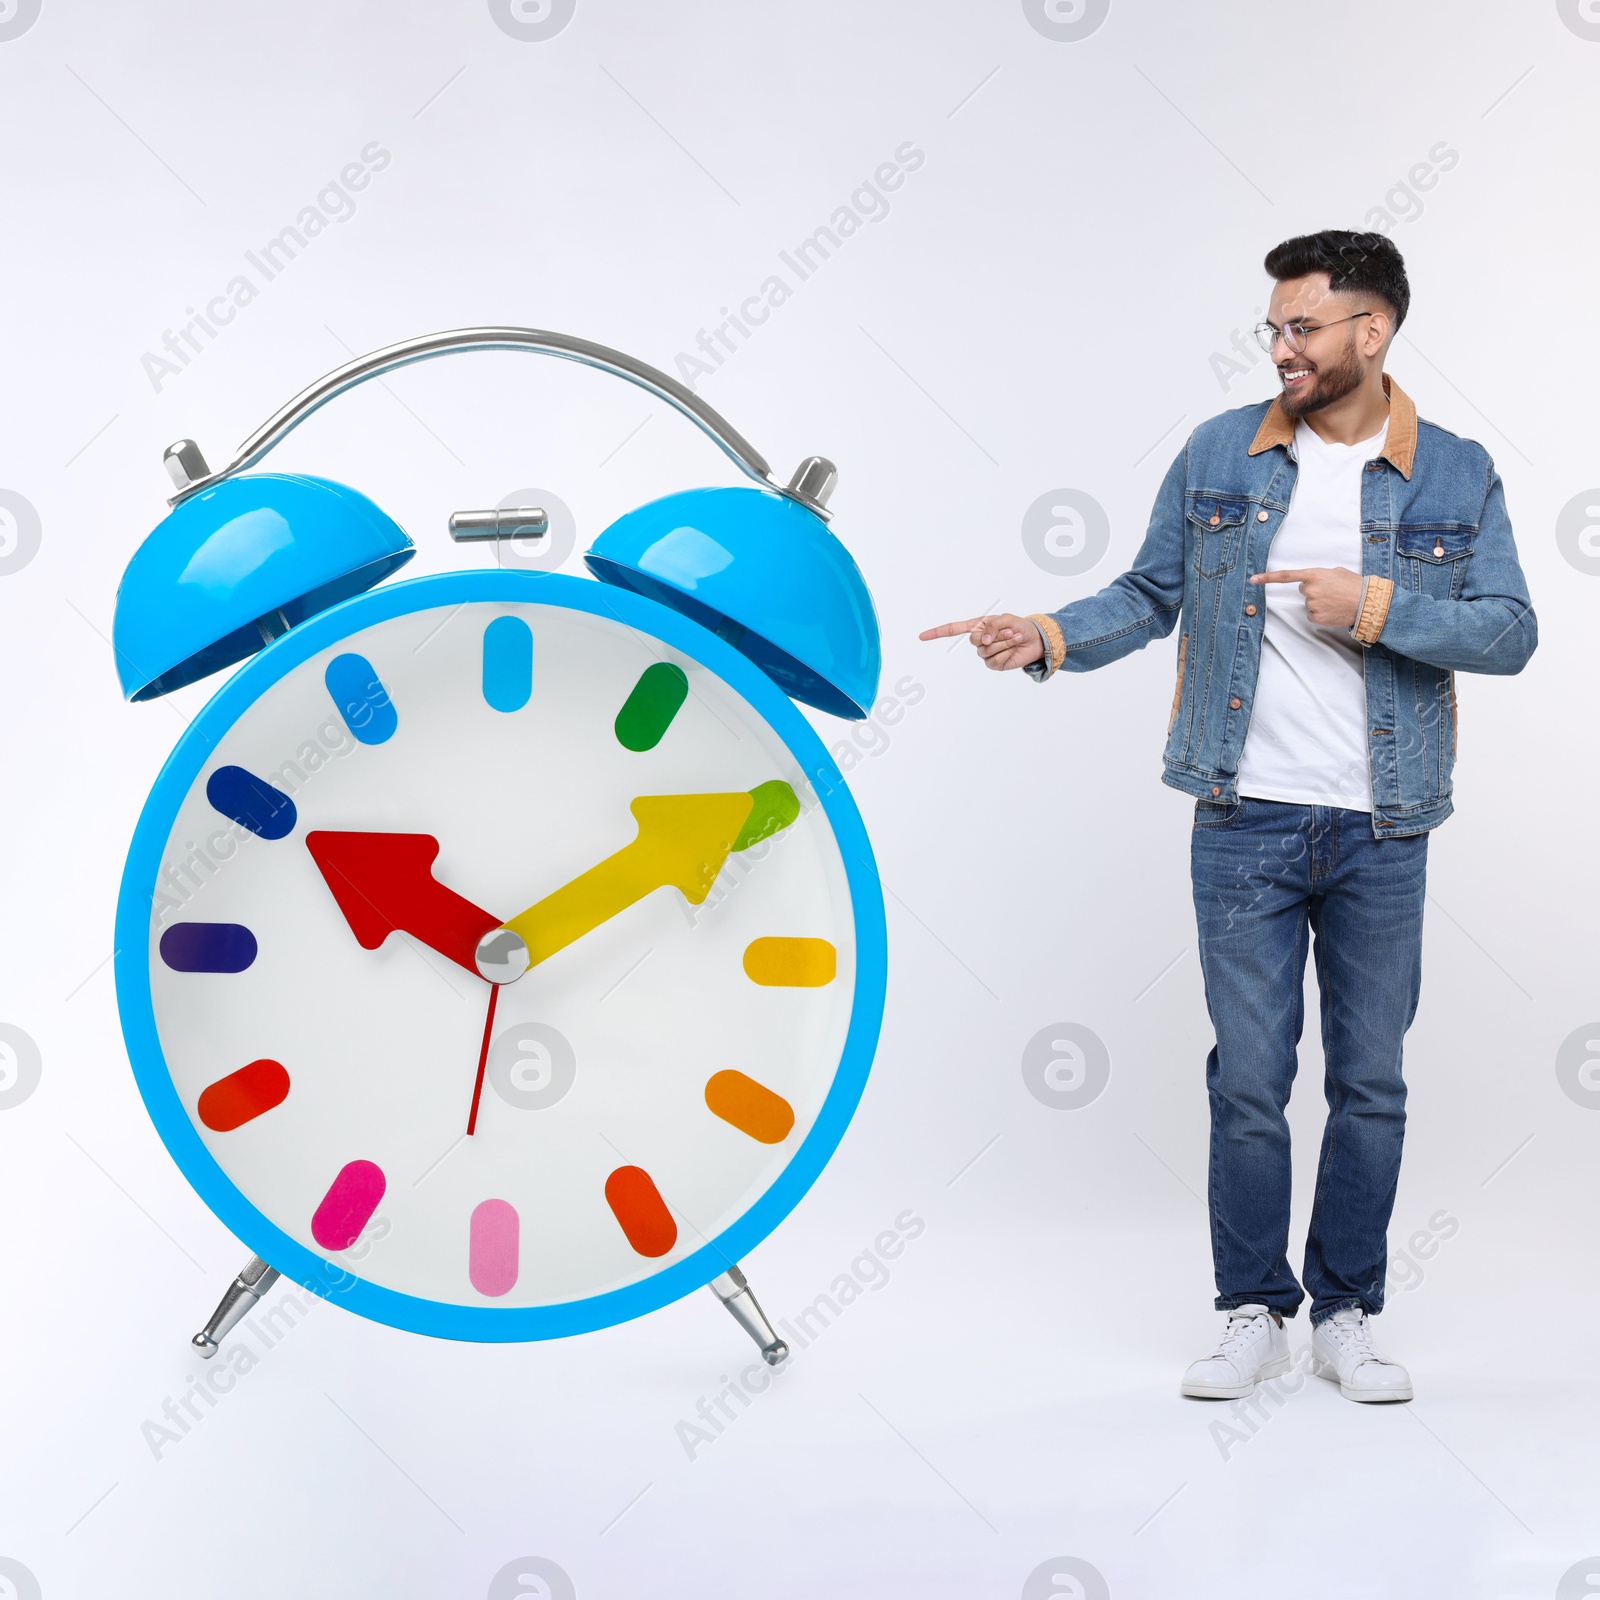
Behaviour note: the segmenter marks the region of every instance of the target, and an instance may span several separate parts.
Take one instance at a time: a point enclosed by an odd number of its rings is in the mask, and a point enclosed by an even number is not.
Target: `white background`
[[[0,43],[4,329],[0,485],[38,510],[40,553],[0,581],[6,816],[0,1020],[37,1041],[42,1082],[0,1118],[0,1550],[48,1595],[560,1595],[561,1583],[494,1575],[528,1555],[559,1565],[577,1596],[1015,1596],[1052,1557],[1089,1563],[1115,1598],[1275,1589],[1316,1596],[1577,1595],[1600,1538],[1594,1363],[1596,1111],[1559,1087],[1557,1046],[1594,1016],[1594,574],[1559,553],[1557,515],[1600,478],[1592,417],[1598,20],[1586,3],[1186,4],[1123,0],[1081,41],[1047,39],[1017,3],[768,5],[584,0],[556,38],[519,43],[478,3],[130,7],[48,0],[32,28]],[[169,1161],[143,1115],[120,1043],[109,965],[114,894],[140,801],[206,685],[146,707],[121,704],[107,641],[120,569],[164,509],[163,446],[192,435],[216,462],[287,397],[352,354],[438,328],[505,321],[586,335],[668,368],[909,139],[927,161],[699,390],[786,473],[812,451],[839,462],[836,529],[858,555],[881,608],[887,686],[913,679],[851,772],[888,889],[892,981],[880,1057],[858,1119],[813,1195],[745,1265],[772,1314],[793,1318],[909,1207],[927,1227],[776,1384],[690,1459],[676,1430],[750,1351],[708,1294],[577,1342],[497,1348],[434,1344],[319,1306],[157,1460],[142,1431],[194,1371],[187,1343],[243,1259]],[[1238,374],[1216,359],[1265,305],[1264,250],[1291,232],[1363,224],[1380,206],[1411,268],[1415,305],[1389,364],[1427,418],[1482,440],[1501,466],[1544,641],[1522,677],[1464,681],[1456,816],[1433,840],[1423,1002],[1409,1042],[1410,1126],[1382,1341],[1415,1375],[1413,1406],[1355,1407],[1315,1380],[1257,1419],[1177,1399],[1178,1374],[1215,1336],[1204,1192],[1206,1029],[1187,881],[1188,803],[1157,781],[1173,650],[1037,689],[914,634],[995,603],[1038,610],[1099,587],[1135,552],[1155,486],[1188,427],[1271,392],[1265,360]],[[444,518],[536,483],[574,508],[581,547],[629,506],[734,472],[693,428],[637,391],[570,365],[480,354],[373,383],[304,426],[271,464],[331,474],[377,497],[420,543],[414,574],[493,558],[450,546]],[[158,392],[140,361],[376,139],[393,160],[322,235]],[[1110,516],[1110,551],[1089,573],[1050,577],[1023,550],[1024,510],[1061,487],[1092,496]],[[1074,1112],[1043,1106],[1022,1082],[1023,1045],[1063,1021],[1094,1030],[1113,1059],[1104,1094]],[[1321,1123],[1319,1048],[1308,1038],[1294,1120],[1301,1196]],[[1442,1211],[1457,1225],[1425,1258],[1408,1243]],[[1397,190],[1442,140],[1460,160]],[[1097,1592],[1046,1570],[1027,1595]]]

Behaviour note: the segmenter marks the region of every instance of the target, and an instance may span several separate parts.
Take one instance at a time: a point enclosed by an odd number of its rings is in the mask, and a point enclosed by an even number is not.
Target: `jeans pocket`
[[[1228,803],[1202,799],[1196,799],[1193,825],[1197,829],[1213,829],[1224,828],[1236,821],[1243,803],[1238,800]]]

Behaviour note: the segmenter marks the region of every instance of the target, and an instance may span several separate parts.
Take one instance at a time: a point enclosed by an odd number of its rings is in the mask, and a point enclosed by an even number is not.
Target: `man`
[[[1282,390],[1271,402],[1227,412],[1198,427],[1165,477],[1136,564],[1101,592],[1049,614],[984,616],[927,630],[923,640],[967,633],[990,669],[1024,669],[1037,680],[1100,667],[1178,629],[1177,678],[1165,754],[1165,782],[1196,797],[1191,870],[1207,1002],[1217,1041],[1206,1062],[1211,1121],[1209,1199],[1218,1308],[1228,1319],[1217,1347],[1185,1372],[1184,1395],[1237,1399],[1290,1366],[1284,1323],[1310,1292],[1313,1368],[1356,1401],[1410,1400],[1410,1375],[1375,1349],[1368,1319],[1383,1309],[1387,1226],[1395,1199],[1405,1119],[1401,1045],[1418,1000],[1427,834],[1449,816],[1456,735],[1455,672],[1518,673],[1536,647],[1536,628],[1494,464],[1480,446],[1423,421],[1382,367],[1411,298],[1401,255],[1384,235],[1328,231],[1286,240],[1264,260],[1275,285],[1258,337],[1276,366]],[[1284,1112],[1296,1066],[1308,935],[1317,960],[1328,1109],[1300,1287],[1289,1265],[1290,1139]]]

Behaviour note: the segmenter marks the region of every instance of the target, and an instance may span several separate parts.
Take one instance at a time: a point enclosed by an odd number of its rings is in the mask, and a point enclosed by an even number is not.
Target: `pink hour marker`
[[[312,1218],[312,1235],[319,1246],[331,1251],[342,1251],[353,1245],[372,1216],[386,1191],[386,1178],[380,1167],[370,1161],[357,1160],[344,1165],[334,1180]]]
[[[519,1271],[519,1217],[514,1207],[502,1199],[490,1199],[479,1204],[472,1213],[470,1227],[469,1275],[473,1288],[487,1297],[502,1297],[516,1285]]]

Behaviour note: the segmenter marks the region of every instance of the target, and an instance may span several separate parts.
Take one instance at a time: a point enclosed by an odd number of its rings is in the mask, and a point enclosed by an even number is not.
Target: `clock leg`
[[[788,1345],[779,1338],[756,1299],[741,1268],[735,1264],[725,1273],[714,1279],[709,1286],[739,1324],[760,1347],[763,1358],[769,1365],[776,1366],[789,1355]]]
[[[217,1352],[221,1339],[247,1314],[278,1279],[279,1272],[257,1256],[253,1256],[228,1289],[202,1332],[196,1334],[190,1342],[203,1358],[209,1359]]]

